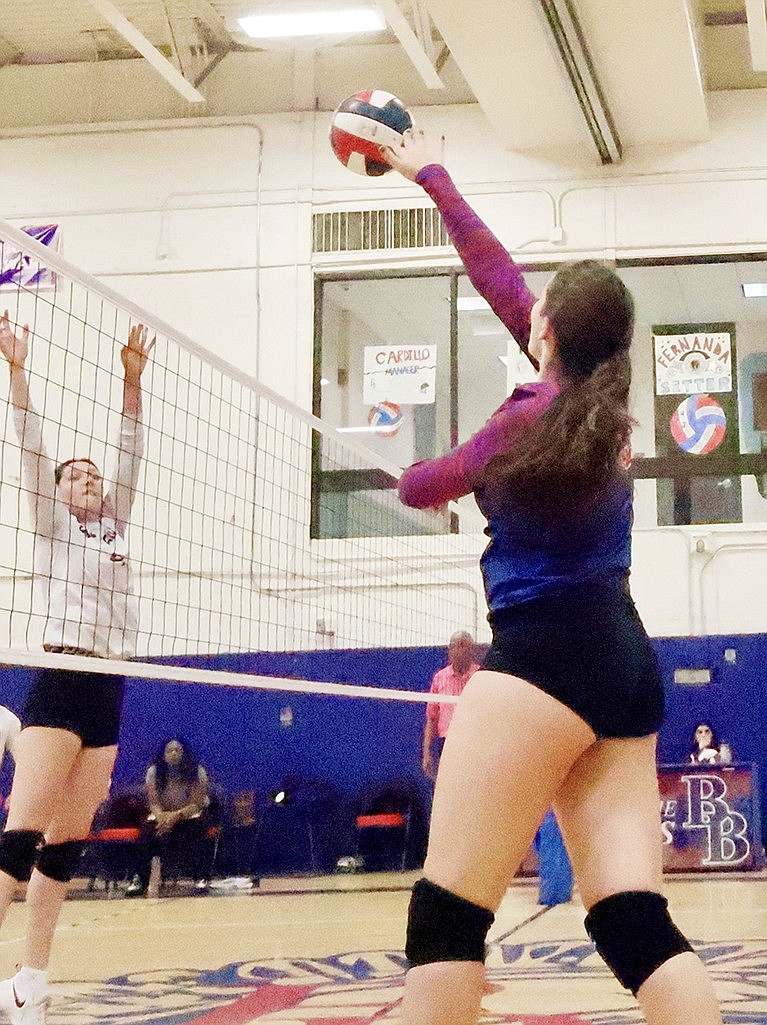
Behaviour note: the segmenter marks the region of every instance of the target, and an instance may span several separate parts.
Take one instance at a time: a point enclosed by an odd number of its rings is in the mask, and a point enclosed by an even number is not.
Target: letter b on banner
[[[708,852],[702,863],[708,866],[733,866],[746,860],[752,851],[748,835],[748,823],[744,815],[731,809],[726,799],[728,786],[719,775],[695,774],[682,777],[687,789],[687,815],[682,825],[685,830],[703,829],[707,832]]]

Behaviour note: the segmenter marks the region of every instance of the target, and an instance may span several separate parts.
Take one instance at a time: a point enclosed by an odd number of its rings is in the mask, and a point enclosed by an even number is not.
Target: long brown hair
[[[633,422],[627,409],[631,370],[628,352],[633,332],[634,301],[627,287],[615,273],[598,262],[588,260],[562,266],[548,284],[542,311],[548,318],[556,338],[560,391],[535,426],[515,448],[494,458],[485,470],[480,485],[502,490],[516,482],[550,491],[552,485],[566,485],[592,493],[613,474],[628,443]]]

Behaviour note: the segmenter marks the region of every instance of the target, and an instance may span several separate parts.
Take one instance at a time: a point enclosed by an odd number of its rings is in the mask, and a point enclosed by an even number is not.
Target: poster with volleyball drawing
[[[740,477],[723,475],[722,467],[729,455],[736,456],[740,450],[735,363],[735,325],[730,323],[653,326],[655,439],[656,456],[700,469],[700,474],[677,479],[657,480],[659,525],[707,522],[736,522],[741,518]]]

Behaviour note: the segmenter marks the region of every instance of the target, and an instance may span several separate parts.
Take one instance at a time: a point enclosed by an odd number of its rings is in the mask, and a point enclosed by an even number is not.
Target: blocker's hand
[[[25,324],[20,335],[15,334],[11,326],[7,308],[0,319],[0,351],[7,360],[11,367],[24,367],[28,354],[30,330]]]
[[[121,348],[120,354],[126,380],[138,383],[147,363],[152,350],[156,343],[156,335],[151,341],[147,342],[148,330],[143,324],[136,324],[130,328],[128,343]]]
[[[430,164],[442,164],[443,158],[444,138],[436,139],[426,136],[423,130],[410,130],[404,133],[401,144],[397,146],[385,146],[381,147],[382,158],[408,180],[415,181],[418,172]]]

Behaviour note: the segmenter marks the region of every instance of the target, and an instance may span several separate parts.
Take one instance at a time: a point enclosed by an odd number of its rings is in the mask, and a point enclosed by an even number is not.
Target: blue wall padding
[[[767,635],[754,635],[715,636],[704,638],[667,638],[656,642],[667,690],[667,713],[659,744],[659,760],[663,762],[684,762],[688,760],[693,730],[700,721],[708,721],[723,739],[729,742],[736,761],[757,763],[759,771],[763,812],[765,808],[767,770]],[[701,686],[675,685],[673,680],[675,668],[706,669],[711,670],[711,683]],[[735,662],[728,661],[724,654],[728,650],[734,652]]]
[[[430,789],[420,770],[424,705],[320,696],[131,679],[127,686],[115,787],[137,786],[161,739],[178,733],[196,747],[215,782],[227,793],[240,788],[255,788],[262,797],[277,789],[287,774],[326,778],[350,798],[371,785],[406,779],[417,786],[427,807]],[[667,718],[660,737],[659,760],[665,762],[687,761],[692,730],[699,720],[708,720],[732,746],[736,760],[758,763],[764,807],[767,771],[767,638],[762,634],[700,638],[668,638],[655,640],[668,693]],[[445,647],[409,649],[341,650],[288,653],[257,653],[165,660],[174,664],[296,678],[426,691],[433,673],[447,661]],[[20,714],[31,670],[7,666],[2,672],[2,701]],[[675,668],[709,668],[712,683],[702,686],[680,686],[673,683]],[[292,726],[280,724],[280,710],[289,706],[293,714]],[[0,783],[7,794],[8,765]],[[725,659],[726,649],[735,651],[735,662]]]

